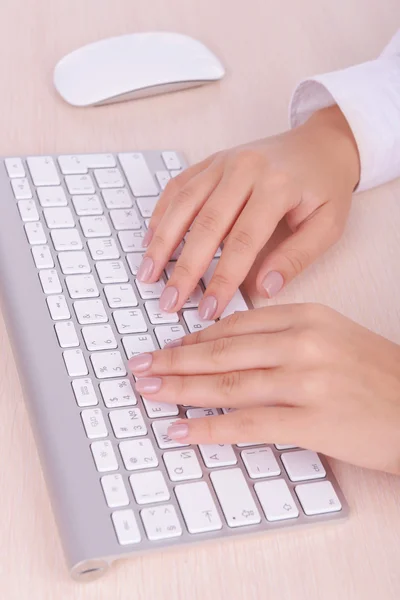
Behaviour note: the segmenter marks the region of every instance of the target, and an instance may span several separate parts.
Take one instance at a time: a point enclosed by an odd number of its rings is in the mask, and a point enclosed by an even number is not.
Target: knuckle
[[[325,372],[319,370],[305,373],[299,378],[298,382],[301,392],[304,397],[304,400],[312,400],[321,398],[321,396],[326,396],[329,390],[330,386],[329,378],[327,377]]]
[[[204,424],[205,434],[209,443],[213,443],[217,440],[219,421],[219,417],[206,417],[202,420]]]
[[[226,275],[221,273],[222,272],[215,272],[212,278],[212,284],[217,287],[222,288],[228,288],[232,287],[231,279],[227,276]]]
[[[174,199],[174,203],[179,207],[186,205],[192,201],[193,197],[193,190],[191,186],[187,185],[177,191],[177,192]]]
[[[241,410],[236,413],[237,429],[239,433],[239,439],[245,439],[247,435],[251,440],[251,433],[255,427],[255,420],[253,416],[244,410]]]
[[[218,376],[217,384],[218,390],[221,396],[226,397],[231,396],[234,390],[240,387],[241,381],[241,372],[239,371],[230,372],[224,373]]]
[[[234,230],[228,237],[226,244],[227,249],[236,253],[242,253],[251,251],[254,247],[254,240],[251,234],[243,230]]]
[[[153,247],[157,247],[164,248],[166,245],[166,241],[163,235],[157,229],[151,241]]]
[[[192,277],[192,270],[188,265],[181,261],[178,261],[175,266],[174,268],[173,277],[174,275],[174,280],[176,279],[180,279],[184,278],[187,279]],[[170,282],[172,280],[172,276],[171,278]]]
[[[232,338],[218,338],[213,340],[211,344],[211,352],[210,350],[212,360],[217,363],[222,359],[232,345]]]
[[[297,344],[299,355],[303,361],[310,362],[318,361],[320,358],[325,348],[325,340],[321,331],[313,327],[305,327],[299,331],[297,339]]]
[[[326,317],[328,311],[327,307],[323,305],[318,303],[310,302],[298,305],[299,310],[304,321],[308,323],[318,323],[323,322]]]
[[[177,367],[178,367],[180,360],[180,352],[177,351],[181,348],[170,348],[172,349],[168,349],[168,351],[163,353],[163,355],[166,359],[166,366],[168,370],[168,372],[175,372]]]
[[[169,180],[162,194],[169,195],[173,194],[171,195],[177,194],[181,186],[181,180],[182,174],[179,174],[179,175]]]
[[[218,230],[220,219],[221,216],[219,212],[209,207],[207,210],[201,212],[195,219],[193,227],[198,230],[202,233],[206,232],[207,233],[214,232]]]
[[[311,261],[310,253],[305,249],[287,249],[284,254],[283,258],[287,263],[291,271],[296,275],[302,272],[305,268]]]
[[[232,172],[240,172],[247,171],[254,168],[259,166],[265,162],[264,158],[260,151],[255,148],[242,148],[234,152],[233,152],[229,161],[229,170]]]
[[[226,317],[222,320],[223,325],[224,329],[223,328],[224,333],[229,334],[234,330],[236,329],[239,324],[241,324],[245,313],[241,311],[237,311]]]

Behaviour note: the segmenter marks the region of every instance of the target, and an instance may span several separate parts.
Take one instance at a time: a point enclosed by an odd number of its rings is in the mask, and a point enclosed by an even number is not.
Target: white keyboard
[[[135,553],[195,541],[270,530],[280,527],[341,518],[347,514],[347,505],[326,461],[313,452],[288,446],[256,444],[184,446],[168,438],[167,429],[175,419],[214,415],[221,411],[157,403],[142,398],[134,392],[126,361],[134,355],[164,346],[167,342],[212,324],[199,319],[197,307],[222,250],[218,250],[209,268],[180,313],[166,314],[159,309],[158,300],[182,248],[181,243],[158,282],[146,285],[135,279],[143,255],[142,240],[157,199],[169,180],[185,167],[184,157],[174,151],[160,152],[74,155],[6,158],[0,161],[1,222],[0,253],[3,309],[18,366],[69,568],[75,580],[98,578],[115,559]],[[239,290],[222,316],[247,308],[247,303]]]

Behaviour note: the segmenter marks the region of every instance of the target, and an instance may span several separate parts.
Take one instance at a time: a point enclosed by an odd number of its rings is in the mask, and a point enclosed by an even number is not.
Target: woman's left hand
[[[331,309],[317,305],[298,305],[269,307],[235,314],[200,332],[183,338],[182,345],[134,357],[129,363],[137,379],[136,390],[149,400],[203,407],[219,407],[240,409],[223,415],[177,421],[169,430],[169,436],[184,443],[271,443],[294,444],[363,466],[400,474],[400,347],[343,317]]]

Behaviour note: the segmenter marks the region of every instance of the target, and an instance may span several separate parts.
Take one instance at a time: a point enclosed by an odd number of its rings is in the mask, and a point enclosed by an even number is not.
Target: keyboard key
[[[58,258],[63,275],[64,274],[68,275],[72,274],[85,273],[90,273],[91,269],[85,252],[81,251],[67,251],[65,252],[61,252],[58,254]]]
[[[103,209],[98,197],[95,193],[92,195],[87,195],[73,196],[72,201],[76,212],[78,216],[100,215],[103,214]]]
[[[183,309],[195,308],[199,308],[198,307],[203,295],[203,293],[199,285],[197,285],[195,289],[192,291],[187,300],[183,306]]]
[[[285,450],[298,448],[296,446],[292,445],[285,445],[275,444],[275,447],[279,450]]]
[[[165,282],[161,279],[153,283],[145,283],[138,281],[140,280],[135,280],[136,285],[138,289],[141,298],[146,299],[159,299],[165,287]]]
[[[67,322],[60,322],[55,325],[56,334],[59,342],[59,345],[63,348],[71,348],[79,346],[79,341],[74,324],[71,320]]]
[[[175,325],[164,325],[155,327],[154,331],[161,349],[162,347],[163,349],[166,344],[174,340],[180,339],[185,336],[186,333],[181,324]]]
[[[214,471],[209,475],[228,524],[231,527],[237,527],[255,524],[260,522],[261,518],[258,510],[242,471],[239,468]]]
[[[103,323],[108,321],[108,317],[103,304],[102,300],[79,300],[74,303],[74,308],[79,324],[88,324]]]
[[[81,238],[77,229],[73,228],[74,229],[58,229],[51,231],[51,237],[56,251],[78,250],[82,250],[83,246]]]
[[[120,153],[118,157],[133,194],[135,197],[148,196],[154,196],[158,195],[159,191],[152,174],[148,167],[144,157],[141,153]]]
[[[305,514],[310,516],[340,511],[342,508],[340,501],[330,481],[323,481],[321,482],[310,483],[298,485],[294,488],[299,499]]]
[[[28,199],[32,198],[32,193],[28,179],[24,178],[16,178],[11,180],[11,184],[16,200]]]
[[[45,244],[47,240],[43,228],[42,224],[39,222],[27,222],[24,227],[29,244],[34,245]]]
[[[46,221],[47,226],[51,229],[58,229],[71,228],[75,227],[74,219],[71,211],[69,207],[57,207],[55,208],[49,208],[43,209],[43,213]]]
[[[180,160],[178,156],[175,152],[171,151],[166,151],[162,152],[162,157],[165,165],[168,170],[178,170],[182,169],[182,166]]]
[[[35,186],[58,185],[60,184],[60,179],[52,157],[48,156],[40,156],[36,157],[28,157],[27,162],[30,173]]]
[[[25,178],[25,170],[22,162],[20,158],[5,158],[5,164],[9,178]]]
[[[280,475],[281,470],[271,448],[264,447],[251,450],[246,450],[242,451],[241,456],[250,477],[254,479],[258,478],[276,476]]]
[[[180,243],[174,251],[171,257],[171,261],[177,261],[179,258],[182,252],[184,246],[184,242],[180,242]]]
[[[140,252],[136,253],[127,254],[126,257],[131,272],[135,277],[137,274],[140,266],[144,255],[144,253],[138,253]]]
[[[127,373],[119,351],[114,351],[112,352],[99,352],[91,355],[91,360],[97,379],[103,379],[121,376],[125,376]]]
[[[161,171],[157,171],[156,173],[156,177],[160,187],[162,191],[163,190],[165,189],[171,177],[168,171],[165,170]]]
[[[105,285],[104,290],[108,304],[111,308],[130,307],[137,306],[138,302],[135,293],[134,293],[132,285],[128,284],[124,284],[120,285]]]
[[[203,320],[199,318],[198,310],[193,309],[191,310],[183,310],[183,316],[189,331],[191,333],[198,331],[203,330],[210,326],[214,324],[214,321],[208,320]]]
[[[73,155],[60,155],[58,159],[59,166],[63,175],[86,174],[88,170],[86,163],[83,156]]]
[[[90,439],[93,439],[107,437],[108,433],[106,425],[101,410],[97,408],[93,409],[86,409],[81,412],[81,414],[87,437]]]
[[[167,434],[167,431],[170,426],[178,420],[176,419],[166,419],[162,420],[153,421],[152,426],[153,430],[158,446],[162,449],[177,448],[181,447],[188,446],[188,444],[183,444],[171,439]]]
[[[89,194],[95,194],[95,189],[92,178],[89,174],[84,174],[82,175],[67,175],[65,178],[65,182],[67,186],[70,195]]]
[[[139,335],[135,336],[128,336],[122,338],[122,342],[128,359],[144,352],[151,352],[156,350],[156,347],[154,343],[153,338],[149,335]]]
[[[54,262],[48,245],[37,245],[32,248],[32,253],[36,267],[39,269],[51,268],[54,267]]]
[[[191,450],[182,450],[166,452],[164,453],[163,457],[168,473],[170,479],[174,482],[202,478],[202,470],[196,455],[195,451],[190,449]]]
[[[237,459],[234,451],[231,445],[223,444],[218,445],[216,444],[205,445],[201,444],[199,448],[206,466],[210,468],[229,466],[237,464]]]
[[[233,297],[224,310],[221,315],[221,318],[224,318],[236,312],[249,310],[247,305],[240,291],[241,290],[237,290]]]
[[[99,216],[81,217],[80,222],[81,226],[84,236],[88,238],[100,237],[104,237],[111,236],[111,230],[107,220],[105,216]]]
[[[102,472],[114,471],[118,469],[118,463],[115,454],[114,450],[110,441],[107,440],[103,441],[96,441],[91,444],[91,449],[94,460],[96,465],[97,471]]]
[[[66,350],[63,354],[64,359],[69,376],[73,377],[77,377],[87,375],[88,371],[86,363],[85,358],[81,349],[75,349],[71,350]]]
[[[169,323],[179,323],[179,317],[177,313],[168,313],[163,311],[159,308],[159,304],[158,300],[150,300],[145,303],[145,307],[149,318],[151,323],[156,325],[160,324]]]
[[[143,439],[137,439],[120,442],[119,446],[125,467],[128,470],[137,470],[146,469],[159,466],[158,459],[152,443],[150,439],[147,438]]]
[[[82,327],[82,333],[87,349],[91,351],[110,349],[117,348],[117,343],[112,329],[110,325],[93,325],[93,326]]]
[[[65,280],[69,293],[70,297],[74,299],[83,298],[93,298],[99,296],[99,292],[95,281],[92,275],[75,275],[71,276],[67,276]]]
[[[138,198],[137,197],[136,202],[140,212],[143,218],[147,218],[151,217],[159,199],[158,195],[154,197],[150,197]]]
[[[99,188],[118,188],[124,186],[124,181],[121,174],[120,170],[117,168],[109,168],[105,169],[95,169],[94,174]]]
[[[213,259],[212,259],[209,266],[206,271],[203,275],[202,280],[206,288],[209,284],[211,280],[215,270],[218,264],[218,260],[215,258]]]
[[[174,416],[178,416],[179,412],[178,406],[174,404],[170,404],[148,400],[143,397],[143,402],[148,416],[151,418],[156,418]]]
[[[93,260],[112,260],[120,258],[120,254],[114,239],[110,238],[94,238],[88,240],[88,246],[91,256]]]
[[[318,456],[315,452],[307,450],[300,450],[298,451],[288,452],[281,455],[281,459],[288,474],[291,481],[299,481],[322,478],[326,476],[326,472]]]
[[[106,475],[101,478],[101,483],[106,500],[107,504],[110,508],[115,508],[129,505],[129,498],[121,474],[114,474],[112,475]]]
[[[162,505],[143,509],[141,512],[141,516],[147,536],[150,541],[155,541],[182,536],[182,530],[174,505]]]
[[[108,209],[129,208],[133,206],[133,202],[129,193],[126,188],[120,188],[116,189],[104,189],[102,192],[103,199]]]
[[[294,500],[287,484],[283,479],[269,481],[257,482],[254,487],[256,493],[260,502],[266,517],[268,521],[276,521],[297,518],[299,515],[299,511]]]
[[[18,207],[22,221],[26,222],[39,221],[39,214],[37,210],[36,205],[33,199],[23,200],[18,201]]]
[[[124,283],[129,281],[129,277],[122,261],[118,260],[116,261],[103,261],[96,263],[96,269],[100,280],[102,284],[119,283]]]
[[[142,311],[139,309],[132,309],[128,310],[117,310],[113,312],[113,315],[118,332],[123,334],[146,332],[147,330],[147,324],[144,318]]]
[[[115,157],[111,154],[86,154],[81,156],[83,160],[90,169],[103,168],[112,168],[116,166],[116,161]]]
[[[123,231],[117,234],[121,245],[124,252],[143,252],[143,248],[142,243],[144,236],[144,230],[140,230],[136,231]]]
[[[133,511],[129,509],[112,513],[112,519],[118,540],[121,545],[128,545],[138,543],[141,541],[141,537]]]
[[[135,209],[130,207],[130,209],[118,210],[110,210],[110,217],[115,229],[119,231],[122,230],[137,230],[141,228],[141,224],[139,218]]]
[[[117,380],[100,382],[100,389],[105,405],[109,408],[117,408],[137,404],[137,400],[129,380],[127,379],[121,379]]]
[[[41,283],[44,294],[60,294],[62,291],[62,287],[58,275],[57,271],[54,269],[50,269],[46,270],[39,270],[39,276]]]
[[[69,319],[70,317],[70,312],[64,295],[53,295],[46,298],[47,302],[50,313],[52,319],[56,321],[60,320]]]
[[[219,415],[217,409],[211,408],[192,408],[194,409],[189,409],[187,412],[187,416],[189,419],[194,418],[201,418]]]
[[[81,379],[76,379],[72,381],[72,386],[77,404],[81,407],[95,406],[98,404],[98,400],[91,378],[83,378]]]
[[[115,410],[109,413],[110,419],[115,436],[119,439],[142,436],[147,434],[147,428],[139,409],[135,408],[128,409],[123,409]]]
[[[175,487],[175,492],[189,532],[193,534],[201,533],[218,530],[222,528],[222,523],[216,506],[206,481],[199,482],[180,484]]]
[[[67,206],[68,202],[63,188],[60,186],[54,186],[52,187],[40,187],[36,189],[39,200],[40,204],[43,208],[54,207]]]
[[[130,475],[129,479],[135,499],[138,504],[147,504],[155,502],[162,502],[170,499],[170,494],[163,475],[161,471],[148,471],[150,472],[137,473]]]

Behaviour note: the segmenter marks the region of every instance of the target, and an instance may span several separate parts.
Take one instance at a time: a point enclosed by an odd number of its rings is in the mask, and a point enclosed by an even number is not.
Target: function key
[[[171,151],[165,151],[163,152],[162,153],[162,157],[165,165],[168,170],[181,170],[182,166],[180,160],[178,156],[175,152]]]
[[[21,158],[5,158],[5,164],[9,178],[25,178],[25,170]]]

